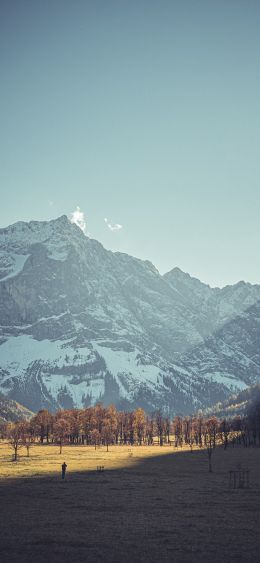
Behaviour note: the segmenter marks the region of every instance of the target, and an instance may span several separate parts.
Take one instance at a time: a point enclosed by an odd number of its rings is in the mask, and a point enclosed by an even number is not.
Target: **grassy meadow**
[[[12,462],[13,451],[7,442],[0,442],[0,479],[5,478],[32,477],[48,475],[59,476],[61,471],[61,464],[66,461],[68,467],[66,479],[70,479],[73,472],[90,471],[95,471],[98,466],[104,466],[105,470],[132,467],[142,460],[157,455],[163,455],[171,453],[178,450],[172,446],[166,446],[160,447],[155,445],[151,446],[109,446],[109,450],[104,446],[99,447],[95,450],[95,446],[63,446],[61,455],[59,452],[59,446],[55,445],[33,445],[30,449],[30,455],[28,458],[25,446],[18,450],[18,462]],[[189,451],[188,447],[184,446],[181,451]]]
[[[229,447],[226,451],[217,447],[212,459],[213,473],[209,474],[207,456],[204,451],[175,448],[171,446],[110,446],[108,453],[105,446],[96,450],[91,446],[64,446],[61,456],[58,447],[53,445],[33,446],[28,459],[25,449],[19,450],[19,462],[11,462],[12,451],[6,443],[0,443],[0,497],[1,501],[0,520],[0,562],[13,563],[32,561],[43,562],[113,562],[117,563],[144,562],[228,562],[259,562],[260,544],[259,531],[260,509],[260,448]],[[229,489],[229,470],[237,468],[238,463],[250,470],[250,489]],[[60,467],[64,459],[69,467],[65,482],[61,480]],[[102,474],[96,471],[97,465],[104,465],[105,470]]]

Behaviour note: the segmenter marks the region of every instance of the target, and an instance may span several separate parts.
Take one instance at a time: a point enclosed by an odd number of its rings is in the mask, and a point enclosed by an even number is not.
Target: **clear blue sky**
[[[0,187],[1,191],[0,226],[5,226],[18,220],[47,219],[70,213],[78,206],[86,213],[88,231],[107,247],[151,260],[162,273],[176,265],[212,285],[223,285],[243,279],[260,284],[259,236],[260,232],[260,160],[259,155],[260,141],[260,1],[254,0],[0,0],[0,64],[1,68],[0,145]],[[113,223],[120,223],[124,228],[111,231],[103,218]]]

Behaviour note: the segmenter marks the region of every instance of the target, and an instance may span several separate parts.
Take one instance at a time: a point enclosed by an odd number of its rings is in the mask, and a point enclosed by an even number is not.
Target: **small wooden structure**
[[[230,470],[229,473],[229,488],[235,489],[239,488],[242,489],[248,489],[250,485],[250,471],[247,469],[242,468],[240,464],[236,470]]]
[[[105,466],[97,466],[97,471],[99,472],[103,472],[105,468],[103,467]]]

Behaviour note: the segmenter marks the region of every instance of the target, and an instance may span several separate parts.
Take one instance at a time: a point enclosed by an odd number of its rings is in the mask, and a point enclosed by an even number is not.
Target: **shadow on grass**
[[[0,559],[3,563],[36,561],[43,562],[113,562],[117,563],[144,562],[244,562],[257,561],[260,546],[257,519],[260,513],[260,451],[237,448],[225,451],[218,449],[213,456],[213,473],[209,475],[206,452],[181,452],[133,460],[132,466],[100,472],[92,471],[68,473],[65,482],[55,475],[2,481],[0,485],[1,504],[0,519]],[[228,470],[238,463],[246,463],[256,478],[250,490],[228,490]]]

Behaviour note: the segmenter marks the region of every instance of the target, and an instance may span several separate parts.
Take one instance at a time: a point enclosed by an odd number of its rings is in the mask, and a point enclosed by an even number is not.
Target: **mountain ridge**
[[[47,221],[18,222],[0,231],[0,390],[10,397],[17,399],[33,410],[46,406],[53,409],[66,406],[82,406],[100,400],[108,401],[112,398],[117,404],[142,405],[148,410],[160,408],[173,412],[183,410],[187,412],[225,398],[228,392],[246,386],[249,379],[241,368],[241,377],[226,378],[227,360],[223,370],[223,380],[212,379],[212,365],[207,369],[205,358],[204,370],[200,371],[201,355],[212,354],[207,339],[215,335],[219,345],[219,331],[231,320],[245,318],[247,309],[254,308],[260,298],[260,286],[243,282],[223,288],[213,288],[175,268],[162,276],[152,263],[123,253],[106,250],[101,243],[88,237],[64,215],[55,220]],[[257,379],[260,375],[256,369],[252,377]],[[253,323],[252,312],[248,325]],[[218,365],[217,354],[214,365]]]

